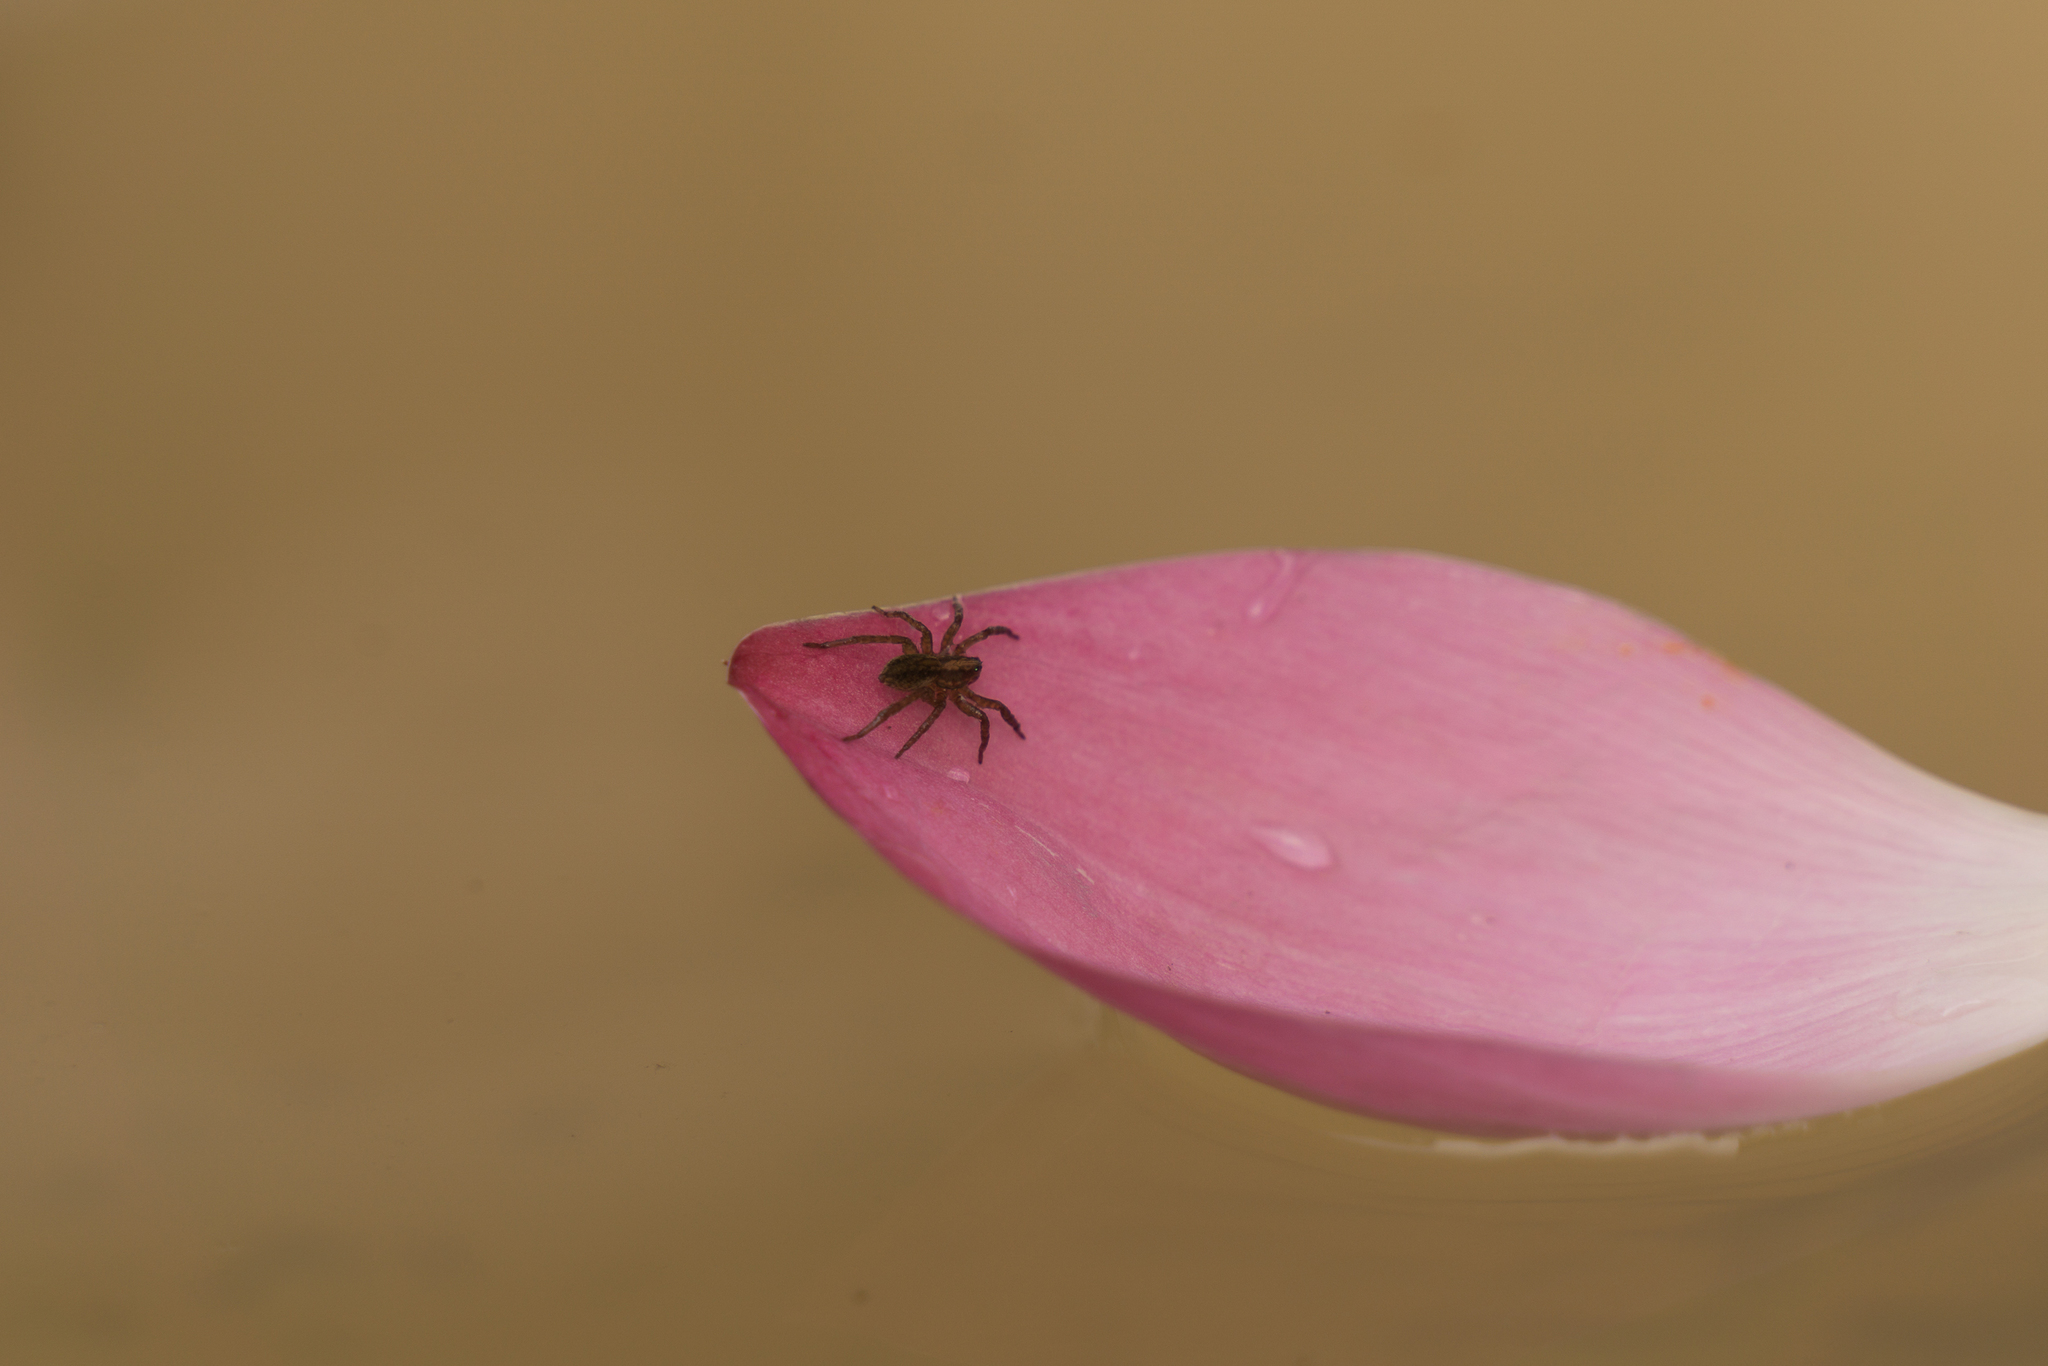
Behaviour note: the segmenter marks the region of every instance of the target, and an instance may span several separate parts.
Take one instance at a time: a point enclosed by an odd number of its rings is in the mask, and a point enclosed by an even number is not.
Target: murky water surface
[[[2037,1052],[1882,1108],[1770,1132],[1609,1144],[1485,1143],[1342,1116],[1257,1087],[1113,1016],[912,892],[813,800],[721,679],[724,652],[758,624],[1160,555],[1248,545],[1425,547],[1583,585],[1655,614],[1948,779],[2048,809],[2048,634],[2041,631],[2048,208],[2036,175],[2048,110],[2035,12],[1793,5],[1362,6],[565,4],[30,0],[0,14],[0,1361],[85,1364],[701,1362],[860,1366],[2036,1362],[2048,1323],[2048,1056]],[[1333,832],[1247,823],[1243,833],[1291,877],[1332,867]],[[1284,614],[1294,561],[1280,553],[1244,618]]]

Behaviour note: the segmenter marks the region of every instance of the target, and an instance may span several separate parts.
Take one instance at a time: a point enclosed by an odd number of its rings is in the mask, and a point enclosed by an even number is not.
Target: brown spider
[[[1018,720],[1003,703],[970,690],[982,671],[982,661],[965,653],[967,648],[995,634],[1020,639],[1013,630],[1003,626],[988,627],[954,645],[954,637],[963,623],[964,607],[957,595],[953,600],[952,620],[935,651],[930,630],[910,612],[872,608],[874,612],[910,623],[919,631],[922,646],[903,635],[863,635],[823,642],[805,642],[806,648],[825,649],[856,643],[899,643],[904,651],[885,665],[878,681],[908,695],[884,708],[862,730],[843,738],[848,741],[860,739],[916,700],[932,703],[933,710],[893,757],[900,758],[925,734],[950,701],[964,714],[979,720],[981,735],[977,763],[983,762],[990,735],[990,721],[982,706],[994,708],[1021,738],[1025,737]]]

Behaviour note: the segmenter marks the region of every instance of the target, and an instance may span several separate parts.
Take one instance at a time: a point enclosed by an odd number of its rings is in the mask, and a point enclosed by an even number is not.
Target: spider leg
[[[955,635],[961,627],[964,615],[964,608],[961,600],[957,595],[952,599],[953,613],[951,621],[938,648],[938,654],[945,655],[951,646]]]
[[[932,637],[928,628],[917,618],[906,611],[874,607],[870,609],[879,614],[908,622],[919,631],[922,641],[921,652],[906,649],[906,653],[920,652],[927,654],[933,653]]]
[[[977,763],[983,763],[990,734],[990,724],[987,714],[961,694],[955,694],[953,700],[956,707],[964,714],[971,716],[979,721],[981,733],[980,747],[977,756]]]
[[[911,694],[884,708],[865,726],[854,734],[842,738],[848,741],[860,739],[878,727],[891,717],[914,701],[921,700],[917,694]]]
[[[916,645],[908,637],[889,635],[863,635],[822,642],[803,642],[807,648],[825,649],[853,643],[893,643],[902,645],[906,653],[919,653]]]
[[[899,758],[923,736],[940,714],[945,710],[946,698],[945,693],[940,693],[931,712],[898,751],[894,757]],[[914,694],[910,698],[906,698],[903,705],[912,700],[927,700],[927,698]]]
[[[999,713],[1022,740],[1025,736],[1017,719],[1005,704],[995,699],[975,693],[969,690],[962,690],[965,696],[981,705],[994,708]]]
[[[991,626],[960,642],[954,653],[963,654],[967,648],[992,635],[1003,635],[1015,640],[1021,639],[1012,629],[1002,626]]]

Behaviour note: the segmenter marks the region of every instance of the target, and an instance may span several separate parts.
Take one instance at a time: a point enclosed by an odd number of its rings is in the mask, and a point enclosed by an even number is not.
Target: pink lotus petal
[[[966,598],[966,632],[1001,623],[1022,637],[981,642],[978,690],[1009,703],[1030,739],[997,724],[983,765],[974,722],[951,710],[900,760],[891,757],[929,708],[916,704],[859,742],[842,741],[897,695],[877,682],[893,646],[804,649],[804,642],[906,629],[866,612],[757,630],[734,652],[729,677],[816,791],[913,881],[1084,989],[1226,1065],[1326,1103],[1428,1125],[1477,1132],[1643,1133],[1751,1125],[1868,1104],[1956,1075],[2048,1037],[2048,822],[1929,777],[1659,624],[1595,596],[1467,563],[1408,553],[1246,552],[1151,563],[1002,589]],[[912,609],[937,629],[949,605]]]

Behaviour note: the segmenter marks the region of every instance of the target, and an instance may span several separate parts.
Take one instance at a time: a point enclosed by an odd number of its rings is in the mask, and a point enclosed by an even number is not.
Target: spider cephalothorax
[[[885,685],[908,695],[884,708],[861,730],[843,739],[859,740],[915,701],[931,702],[933,710],[893,757],[899,758],[923,736],[949,703],[979,721],[981,734],[977,763],[984,759],[990,735],[990,722],[983,707],[994,708],[1021,738],[1025,737],[1018,720],[1002,702],[971,691],[983,668],[981,659],[965,654],[967,648],[995,634],[1020,639],[1015,632],[1004,626],[990,626],[955,644],[953,639],[963,623],[964,608],[959,597],[954,597],[952,620],[935,650],[930,630],[910,612],[873,608],[878,614],[908,622],[918,630],[922,644],[902,635],[863,635],[822,642],[804,642],[808,648],[825,649],[856,643],[901,644],[903,653],[887,662],[878,679]]]

